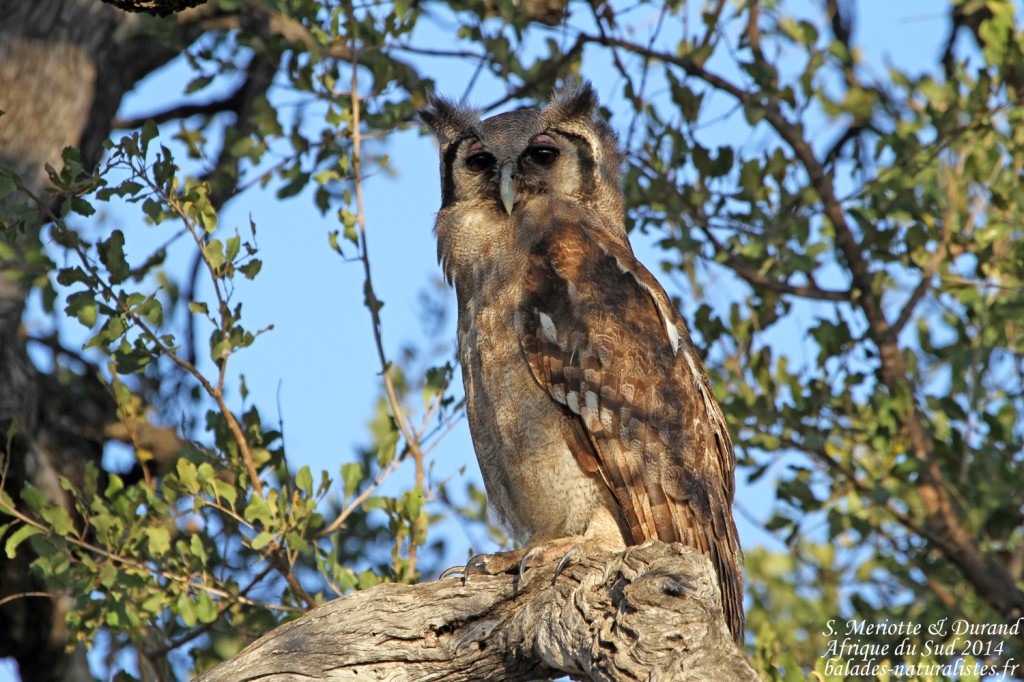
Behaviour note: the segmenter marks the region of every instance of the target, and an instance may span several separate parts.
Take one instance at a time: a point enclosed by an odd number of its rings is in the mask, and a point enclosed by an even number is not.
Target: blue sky
[[[280,202],[270,193],[249,192],[220,215],[221,231],[230,236],[236,227],[245,235],[250,215],[255,222],[264,268],[257,280],[239,284],[237,293],[250,329],[273,323],[274,329],[231,360],[234,371],[245,375],[251,399],[259,406],[265,422],[283,420],[288,456],[294,469],[307,464],[315,471],[324,469],[336,476],[341,463],[351,460],[356,447],[367,442],[366,426],[379,390],[378,366],[367,312],[362,303],[363,273],[358,263],[346,263],[328,247],[327,233],[339,228],[331,214],[322,218],[306,194]],[[377,295],[386,302],[382,312],[384,340],[390,357],[397,357],[403,344],[422,336],[419,316],[421,291],[432,289],[439,276],[431,230],[439,201],[436,147],[431,138],[415,128],[394,134],[385,144],[394,176],[376,175],[364,183],[368,237]],[[924,69],[934,65],[947,36],[946,5],[932,0],[883,1],[857,3],[859,13],[855,41],[863,48],[866,61],[881,74],[888,64]],[[775,542],[759,525],[770,516],[775,476],[768,475],[749,487],[742,472],[738,478],[739,530],[745,548]],[[464,419],[433,452],[434,479],[450,479],[454,491],[480,478]],[[181,91],[189,77],[185,66],[177,63],[154,75],[123,103],[122,116],[131,117],[161,109]],[[140,225],[137,215],[116,210],[108,216],[109,226],[124,227],[129,249],[139,253],[166,239],[164,231]],[[434,61],[427,63],[440,91],[460,97],[473,74],[473,65]],[[592,59],[585,71],[613,112],[626,112],[617,98],[620,85],[611,70]],[[479,537],[467,538],[457,523],[441,527],[455,556],[462,556]],[[663,253],[642,235],[633,235],[637,255],[655,272]],[[504,94],[501,85],[482,76],[469,98],[484,104]],[[805,342],[794,326],[776,342],[798,348]],[[10,662],[0,661],[0,682],[15,680]],[[442,337],[454,352],[454,312]],[[34,331],[45,328],[45,319],[35,314],[27,322]],[[815,15],[809,4],[793,3],[795,13]],[[398,475],[398,486],[411,480],[411,469]],[[714,307],[727,305],[728,293],[710,302]],[[728,121],[716,135],[729,136]],[[612,124],[627,125],[625,114]],[[449,291],[447,299],[450,310],[455,300]],[[676,293],[669,281],[663,281],[670,293]],[[112,452],[111,463],[124,461]],[[650,27],[637,25],[641,36]],[[476,552],[495,549],[477,545]],[[450,39],[437,33],[439,43]],[[236,392],[232,406],[240,405]]]

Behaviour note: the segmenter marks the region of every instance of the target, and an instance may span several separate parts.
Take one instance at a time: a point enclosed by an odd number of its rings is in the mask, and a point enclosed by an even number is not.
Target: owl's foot
[[[498,575],[506,573],[515,573],[523,580],[528,568],[546,565],[557,560],[554,577],[558,577],[572,561],[583,553],[585,543],[578,537],[569,537],[546,542],[522,549],[492,554],[481,554],[473,555],[464,566],[454,566],[443,571],[438,580],[460,576],[464,585],[470,575]]]
[[[528,568],[542,566],[558,560],[554,575],[556,579],[573,559],[582,553],[583,543],[579,537],[569,537],[549,541],[519,550],[477,557],[479,570],[485,573],[493,575],[516,572],[521,580],[524,579]]]

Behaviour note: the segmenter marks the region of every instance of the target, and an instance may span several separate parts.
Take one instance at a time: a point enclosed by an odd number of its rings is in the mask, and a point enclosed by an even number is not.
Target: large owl
[[[634,256],[624,226],[620,152],[614,132],[596,115],[597,98],[590,84],[559,90],[542,111],[520,110],[480,120],[476,111],[436,98],[421,115],[440,141],[442,202],[435,225],[439,259],[458,299],[458,344],[473,440],[492,509],[530,551],[615,550],[655,539],[686,544],[710,556],[716,568],[727,622],[736,641],[742,641],[744,624],[738,537],[732,514],[735,456],[724,418],[684,322],[659,283]]]

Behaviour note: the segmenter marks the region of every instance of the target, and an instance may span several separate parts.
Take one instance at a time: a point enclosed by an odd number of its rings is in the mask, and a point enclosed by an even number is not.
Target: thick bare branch
[[[103,0],[103,2],[110,4],[126,12],[146,13],[165,16],[191,8],[205,3],[208,0]]]
[[[706,556],[678,545],[654,543],[622,552],[594,555],[573,563],[555,578],[555,564],[528,569],[524,577],[473,575],[466,584],[454,579],[409,586],[394,584],[383,585],[338,599],[270,632],[234,658],[201,675],[195,682],[282,682],[336,679],[354,680],[526,680],[569,674],[580,679],[608,681],[650,679],[667,680],[738,681],[758,679],[730,638],[724,619],[714,569]]]

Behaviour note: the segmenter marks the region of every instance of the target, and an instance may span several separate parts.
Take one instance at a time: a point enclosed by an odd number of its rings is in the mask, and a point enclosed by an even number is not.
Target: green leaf
[[[162,592],[158,592],[148,597],[142,602],[141,607],[144,611],[155,615],[161,613],[167,601],[167,594]]]
[[[206,233],[211,233],[216,230],[218,222],[218,216],[215,208],[207,202],[202,207],[197,216],[200,224]]]
[[[262,549],[271,543],[275,538],[275,534],[269,531],[262,531],[255,537],[251,543],[252,549],[257,550]]]
[[[207,87],[213,80],[215,76],[199,76],[192,79],[187,85],[185,89],[185,94],[192,94]]]
[[[380,497],[374,496],[372,497],[367,497],[363,503],[363,507],[366,511],[386,509],[387,505],[387,499]]]
[[[262,262],[257,259],[252,259],[244,265],[237,268],[247,279],[251,280],[255,278],[262,268]]]
[[[5,544],[5,551],[8,559],[15,559],[17,547],[28,538],[42,533],[42,530],[34,526],[25,524],[19,527],[7,540]]]
[[[345,497],[350,497],[355,493],[363,479],[363,470],[361,464],[357,462],[350,462],[341,466],[341,475],[344,487],[344,493]]]
[[[296,476],[296,486],[305,492],[307,496],[312,496],[313,488],[313,478],[309,466],[302,466]]]
[[[410,520],[415,520],[419,515],[424,503],[423,489],[417,487],[409,491],[403,492],[403,502],[406,518]]]
[[[147,119],[143,125],[141,131],[140,139],[143,152],[147,149],[150,142],[157,137],[159,130],[156,122],[152,119]]]
[[[357,229],[358,221],[357,215],[343,208],[339,210],[338,217],[343,226],[343,235],[345,239],[358,246],[359,241],[359,237]]]
[[[995,66],[1002,66],[1011,47],[1009,43],[1014,40],[1014,9],[1013,4],[1002,0],[994,0],[985,4],[991,13],[990,17],[980,23],[978,30],[978,40],[983,47],[982,51],[988,64]]]
[[[179,480],[185,488],[194,495],[199,493],[200,487],[197,469],[193,463],[186,459],[181,458],[177,461],[176,468]]]
[[[92,216],[95,212],[95,208],[85,199],[77,196],[72,196],[67,201],[66,207],[70,211],[86,217]]]
[[[98,311],[96,303],[91,292],[77,292],[69,296],[65,311],[68,316],[76,319],[84,326],[90,330],[94,327],[98,319]]]
[[[30,484],[26,484],[23,488],[20,494],[21,499],[35,512],[41,512],[49,503],[47,497],[41,490]]]
[[[340,255],[344,256],[344,254],[338,239],[339,231],[333,230],[328,233],[329,246],[332,247],[330,248]]]
[[[81,267],[63,268],[59,270],[57,277],[57,282],[63,286],[70,286],[76,283],[82,283],[88,286],[94,286],[96,282],[95,276],[86,273]]]
[[[220,240],[214,239],[206,243],[203,249],[205,255],[212,269],[219,270],[225,261],[224,247]]]
[[[358,574],[358,585],[359,589],[368,589],[382,583],[382,580],[377,574],[370,570],[365,570]]]
[[[154,556],[160,556],[166,553],[170,550],[170,534],[167,528],[160,526],[148,528],[146,531],[148,542],[149,552]]]
[[[101,261],[107,269],[110,274],[111,283],[117,284],[123,281],[130,274],[130,269],[126,260],[124,250],[125,241],[123,231],[115,229],[107,240],[99,242],[97,246]]]
[[[261,521],[265,525],[270,525],[273,519],[272,512],[266,500],[258,496],[254,496],[246,507],[243,514],[244,518],[248,521],[253,522]]]
[[[358,584],[358,579],[354,571],[350,568],[346,566],[336,566],[333,576],[335,581],[345,592],[356,588]]]
[[[115,474],[111,474],[107,486],[104,492],[104,497],[107,499],[112,499],[125,489],[125,486],[122,477]]]
[[[183,593],[178,598],[176,602],[176,610],[187,628],[193,628],[197,624],[198,618],[196,613],[195,606],[187,594]]]
[[[207,624],[216,621],[219,615],[215,604],[207,592],[201,591],[198,595],[195,606],[196,614],[200,622]]]
[[[189,545],[191,554],[200,560],[200,561],[205,567],[208,562],[208,556],[199,533],[195,533],[191,536]]]
[[[222,480],[215,478],[212,482],[213,488],[217,497],[226,501],[230,507],[234,507],[237,499],[237,490],[234,485]]]
[[[436,396],[442,394],[449,384],[453,371],[453,367],[449,362],[444,365],[439,367],[429,367],[426,373],[425,382],[423,393],[424,402],[427,404]]]
[[[60,536],[66,536],[71,533],[74,529],[72,521],[66,509],[62,506],[58,504],[53,504],[44,508],[40,513],[42,517],[51,527],[54,533]]]
[[[17,186],[13,179],[5,175],[0,175],[0,199],[3,199],[16,190]]]
[[[201,485],[204,485],[216,476],[216,472],[213,467],[209,462],[202,462],[197,469],[198,477]]]

